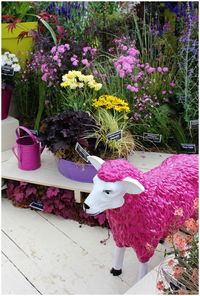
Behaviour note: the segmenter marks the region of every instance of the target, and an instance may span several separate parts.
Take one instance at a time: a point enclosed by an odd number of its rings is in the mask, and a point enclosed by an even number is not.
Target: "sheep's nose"
[[[83,206],[85,210],[90,209],[90,207],[85,203],[84,202]]]

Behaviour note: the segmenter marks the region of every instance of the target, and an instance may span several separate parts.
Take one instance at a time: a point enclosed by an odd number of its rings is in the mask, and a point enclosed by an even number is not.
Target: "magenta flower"
[[[163,67],[163,72],[168,72],[168,67]]]
[[[173,80],[170,84],[171,87],[175,87],[175,84]]]
[[[51,53],[55,54],[54,53],[57,51],[57,47],[55,45],[53,48],[52,46]]]
[[[70,49],[70,45],[66,43],[67,44],[64,44],[65,49],[69,51]]]
[[[58,61],[59,57],[60,56],[57,55],[53,56],[53,60]]]
[[[160,73],[162,73],[162,68],[161,67],[157,67],[157,71]]]
[[[88,67],[90,66],[90,64],[87,59],[84,59],[80,62],[82,62],[82,64]]]
[[[77,61],[79,60],[74,60],[72,63],[73,66],[77,66],[79,62]]]
[[[120,70],[119,73],[120,78],[124,78],[125,76],[125,72],[122,70]]]
[[[163,95],[167,93],[166,92],[164,89],[162,92]]]
[[[58,45],[57,51],[60,53],[64,53],[66,49],[64,45],[60,45],[59,47]]]
[[[146,70],[148,74],[150,74],[154,72],[155,70],[155,68],[151,67],[147,67]]]

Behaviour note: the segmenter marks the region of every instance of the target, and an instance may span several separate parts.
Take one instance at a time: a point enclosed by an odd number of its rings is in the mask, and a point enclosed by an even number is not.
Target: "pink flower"
[[[97,50],[96,48],[92,48],[91,51],[91,55],[94,56],[96,54]]]
[[[59,47],[58,45],[57,51],[60,53],[64,53],[65,51],[65,46],[64,45],[60,45]]]
[[[53,56],[53,60],[58,61],[59,57],[60,56],[57,55]]]
[[[41,78],[43,81],[47,82],[48,78],[48,73],[44,73]]]
[[[162,68],[161,67],[157,67],[157,71],[160,73],[162,73]]]
[[[124,78],[125,76],[125,72],[122,70],[120,70],[119,73],[120,78]]]
[[[84,47],[83,49],[83,53],[85,53],[86,54],[90,49],[91,51],[91,47]]]
[[[173,80],[170,84],[171,87],[175,87],[175,84]]]
[[[150,74],[154,72],[155,70],[155,68],[151,67],[147,67],[146,70],[148,74]]]
[[[127,50],[127,46],[123,45],[122,48],[122,50],[126,51]]]
[[[166,92],[164,89],[162,92],[163,95],[167,93]]]
[[[139,55],[140,53],[138,50],[132,47],[133,48],[129,48],[128,53],[129,55],[134,57]]]
[[[165,286],[162,280],[160,281],[158,281],[156,285],[157,289],[163,291],[165,288]]]
[[[67,44],[64,44],[65,49],[69,51],[70,49],[70,45],[66,43]]]
[[[82,64],[88,67],[90,66],[90,64],[87,59],[84,59],[80,62],[82,62]]]
[[[57,47],[55,46],[51,49],[51,53],[55,53],[57,49]]]
[[[74,60],[72,63],[73,66],[77,66],[79,62],[77,61],[79,60]]]
[[[47,64],[45,63],[41,65],[41,71],[44,72],[46,70]]]
[[[109,48],[108,51],[110,53],[114,51],[114,48]]]
[[[163,72],[168,72],[168,67],[163,67]]]
[[[133,92],[138,92],[139,90],[139,88],[134,86],[129,85],[128,84],[127,89]]]

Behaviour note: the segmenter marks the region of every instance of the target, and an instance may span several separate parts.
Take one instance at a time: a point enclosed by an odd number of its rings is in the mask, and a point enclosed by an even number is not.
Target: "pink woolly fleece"
[[[121,208],[107,210],[106,214],[112,231],[113,237],[118,247],[132,247],[135,251],[140,262],[147,262],[152,256],[160,240],[171,232],[178,230],[185,220],[192,216],[194,212],[194,201],[198,196],[198,155],[189,155],[179,154],[168,158],[159,166],[145,173],[143,173],[134,167],[129,162],[122,160],[111,160],[107,161],[103,164],[98,172],[98,177],[107,182],[112,182],[119,181],[128,176],[132,177],[140,182],[146,190],[142,193],[137,195],[124,194],[125,202]],[[183,208],[183,216],[175,216],[175,209]]]

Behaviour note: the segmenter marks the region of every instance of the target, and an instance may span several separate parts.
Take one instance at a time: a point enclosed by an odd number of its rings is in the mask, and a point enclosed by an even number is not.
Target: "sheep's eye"
[[[110,190],[104,190],[104,194],[105,193],[109,195],[112,191]]]

